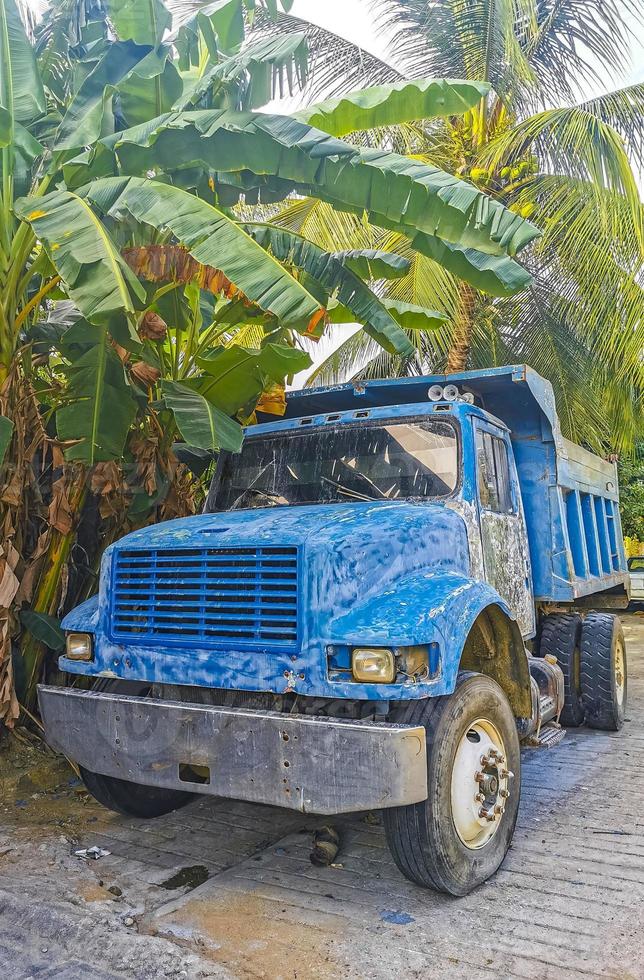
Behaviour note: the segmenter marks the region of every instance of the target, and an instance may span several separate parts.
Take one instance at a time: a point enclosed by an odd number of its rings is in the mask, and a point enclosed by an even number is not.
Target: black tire
[[[587,725],[591,728],[610,731],[619,731],[623,725],[627,693],[627,666],[624,636],[621,622],[616,615],[601,613],[591,613],[584,619],[581,638],[581,688],[585,709]],[[623,683],[619,683],[620,672]]]
[[[404,876],[417,884],[456,896],[463,896],[489,878],[500,866],[508,850],[515,829],[520,793],[520,749],[515,720],[505,695],[497,683],[482,674],[468,672],[460,675],[453,695],[408,702],[395,719],[400,723],[425,725],[428,768],[428,799],[418,804],[385,809],[383,815],[387,841],[395,862]],[[458,747],[474,722],[480,719],[489,720],[500,733],[505,747],[507,768],[515,775],[509,781],[510,794],[493,836],[480,847],[472,848],[465,844],[456,830],[451,799],[452,772]]]
[[[123,815],[145,819],[157,817],[182,807],[194,799],[194,795],[183,791],[147,786],[92,772],[80,767],[81,776],[86,787],[92,796],[105,807]]]
[[[551,614],[544,619],[542,626],[539,647],[539,654],[542,658],[548,654],[556,657],[564,677],[564,705],[559,720],[565,727],[578,727],[584,723],[585,711],[581,689],[581,674],[580,647],[582,623],[581,617],[576,614]]]

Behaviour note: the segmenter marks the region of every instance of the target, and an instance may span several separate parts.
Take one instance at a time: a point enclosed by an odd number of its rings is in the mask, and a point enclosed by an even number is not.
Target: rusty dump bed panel
[[[462,390],[474,393],[476,403],[509,427],[516,460],[530,545],[535,600],[548,603],[571,603],[610,591],[612,600],[626,600],[628,578],[618,506],[618,484],[616,466],[562,437],[551,384],[523,364],[447,376],[431,376],[368,382],[292,392],[288,397],[286,418],[297,419],[355,408],[363,416],[372,407],[425,402],[429,385],[453,382]]]

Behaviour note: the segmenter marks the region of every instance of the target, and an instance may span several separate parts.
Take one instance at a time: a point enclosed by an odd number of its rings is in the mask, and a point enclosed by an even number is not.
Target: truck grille
[[[213,646],[238,641],[243,645],[279,646],[296,643],[298,631],[297,599],[298,585],[298,556],[296,548],[244,548],[131,549],[118,551],[115,557],[112,584],[112,628],[114,637],[132,641],[159,640],[173,644]]]

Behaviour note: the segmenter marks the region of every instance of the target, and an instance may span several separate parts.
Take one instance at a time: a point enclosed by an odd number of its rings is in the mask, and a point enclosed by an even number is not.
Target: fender
[[[397,647],[439,643],[440,682],[432,687],[432,695],[453,693],[465,645],[480,614],[485,610],[496,609],[508,623],[515,639],[520,639],[520,633],[516,620],[506,602],[487,584],[453,572],[438,571],[417,573],[398,580],[395,587],[374,596],[331,622],[329,643]],[[531,687],[526,657],[524,663],[517,665],[517,671],[528,692]]]
[[[97,632],[99,617],[99,597],[96,595],[86,600],[69,612],[63,619],[61,623],[61,628],[65,631],[71,631],[93,633]]]

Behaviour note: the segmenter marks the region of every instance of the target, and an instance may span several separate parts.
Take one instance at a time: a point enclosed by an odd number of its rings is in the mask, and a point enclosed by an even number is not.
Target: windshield
[[[422,419],[319,427],[260,437],[248,436],[240,454],[222,457],[209,497],[210,509],[223,510],[257,507],[339,502],[443,497],[455,490],[458,480],[458,447],[456,428],[447,422]]]

